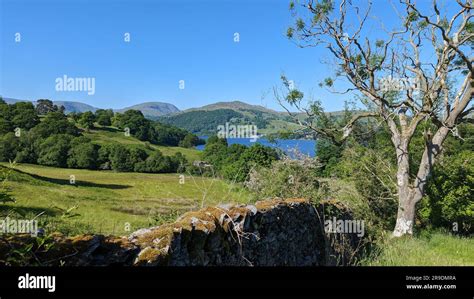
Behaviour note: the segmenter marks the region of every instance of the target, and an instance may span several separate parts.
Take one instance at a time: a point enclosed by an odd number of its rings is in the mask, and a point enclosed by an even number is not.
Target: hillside
[[[218,125],[224,125],[228,123],[236,125],[257,125],[259,135],[265,135],[275,133],[282,131],[290,131],[299,129],[300,127],[290,119],[290,117],[281,112],[279,112],[256,105],[252,105],[238,101],[231,102],[220,102],[197,108],[188,109],[179,113],[158,118],[161,121],[190,131],[198,135],[209,135],[216,134]]]
[[[199,209],[204,206],[220,204],[223,199],[227,202],[247,203],[251,200],[244,190],[218,179],[199,177],[192,178],[186,175],[185,184],[181,184],[177,174],[120,173],[109,171],[58,168],[27,164],[14,165],[14,170],[7,171],[8,175],[6,184],[16,201],[2,205],[2,211],[17,213],[28,219],[37,218],[40,226],[47,231],[59,231],[71,235],[83,233],[99,233],[121,235],[126,235],[137,229],[161,224],[165,221],[170,220],[187,211]],[[0,163],[0,177],[5,171],[9,163]],[[70,175],[75,175],[75,184],[70,183]],[[221,194],[226,194],[225,199]]]
[[[178,147],[168,146],[162,146],[151,144],[141,141],[136,138],[132,136],[125,136],[123,131],[117,129],[113,127],[102,127],[97,125],[94,129],[87,131],[83,132],[83,135],[91,139],[93,143],[101,145],[113,143],[119,143],[119,144],[136,146],[143,149],[148,151],[157,150],[161,151],[165,156],[171,156],[180,151],[191,163],[196,160],[200,160],[201,152],[195,149],[189,148]]]
[[[143,113],[146,118],[152,118],[174,113],[181,111],[177,107],[171,104],[162,102],[145,102],[139,104],[124,108],[120,109],[114,109],[114,111],[122,113],[128,110],[139,110]],[[71,101],[53,101],[53,104],[60,106],[64,106],[66,115],[68,113],[81,113],[89,111],[94,112],[102,108],[95,107],[81,102]],[[28,101],[11,98],[5,98],[4,96],[3,100],[8,104],[13,104],[17,102]],[[36,106],[37,101],[30,101]]]
[[[80,113],[88,111],[94,112],[99,109],[99,108],[83,103],[79,102],[69,101],[53,101],[53,105],[54,104],[58,106],[64,106],[65,110],[65,113]],[[27,101],[26,100],[22,100],[10,98],[3,98],[4,101],[8,104],[13,104],[17,102]],[[37,103],[36,101],[32,101],[32,102],[35,106]]]
[[[153,118],[169,114],[176,113],[180,111],[177,107],[171,104],[162,102],[146,102],[142,103],[121,109],[116,110],[116,112],[122,113],[128,110],[138,110],[142,112],[145,117],[149,118]]]
[[[274,114],[279,114],[280,112],[266,108],[262,106],[249,104],[241,101],[232,101],[228,102],[218,102],[200,107],[198,108],[192,108],[185,110],[185,112],[199,110],[203,110],[210,111],[208,110],[229,109],[243,111],[250,110],[257,111]]]

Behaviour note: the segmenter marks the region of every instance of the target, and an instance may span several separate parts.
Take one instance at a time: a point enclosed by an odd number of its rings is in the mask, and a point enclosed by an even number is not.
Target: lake
[[[264,138],[259,138],[255,141],[255,139],[247,138],[227,138],[228,145],[237,144],[241,144],[246,146],[250,146],[256,143],[262,144],[262,145],[280,149],[286,153],[291,157],[295,157],[294,153],[295,149],[300,153],[311,157],[315,157],[316,151],[315,147],[316,145],[316,140],[294,139],[276,139],[275,142],[271,142]],[[203,150],[206,145],[202,145],[195,147],[199,150]],[[206,140],[208,136],[200,136],[200,138]]]

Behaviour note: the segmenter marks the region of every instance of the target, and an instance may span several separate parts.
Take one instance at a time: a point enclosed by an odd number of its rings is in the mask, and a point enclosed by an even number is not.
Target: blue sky
[[[70,1],[16,0],[1,0],[1,69],[0,93],[5,97],[34,100],[40,98],[83,102],[100,108],[119,108],[147,101],[161,101],[171,103],[182,109],[200,106],[219,101],[239,100],[281,110],[273,97],[272,88],[280,84],[280,74],[285,73],[289,79],[294,80],[298,88],[321,99],[327,111],[340,110],[348,96],[334,95],[320,88],[317,84],[334,71],[321,61],[330,57],[325,48],[300,49],[285,37],[286,30],[293,20],[288,8],[288,0],[218,0],[117,1],[107,0],[97,1],[74,0]],[[55,90],[55,79],[64,75],[71,77],[95,77],[95,95],[89,95],[85,92],[59,92]],[[375,11],[381,18],[391,16],[390,8],[379,4]],[[15,42],[15,33],[21,33],[21,42]],[[124,41],[124,33],[130,33],[130,43]],[[185,80],[185,89],[179,89],[179,80]],[[235,32],[240,33],[240,42],[234,42]]]

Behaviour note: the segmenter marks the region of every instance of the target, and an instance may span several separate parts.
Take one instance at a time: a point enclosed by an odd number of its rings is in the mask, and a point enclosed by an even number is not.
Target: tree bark
[[[416,200],[413,195],[406,197],[399,197],[399,203],[396,224],[393,232],[393,236],[398,237],[408,234],[411,235],[413,234],[413,230],[415,215],[415,210]]]
[[[409,139],[403,136],[394,136],[393,140],[396,147],[397,159],[397,180],[399,203],[396,224],[393,233],[394,236],[398,237],[407,234],[413,234],[413,225],[415,213],[415,203],[413,190],[409,187],[410,180],[409,176],[410,172],[409,161],[409,153],[408,151]]]
[[[416,177],[411,186],[410,181],[409,156],[408,149],[409,140],[399,139],[396,145],[397,149],[397,179],[399,203],[396,224],[392,236],[399,237],[406,234],[412,235],[415,218],[416,204],[421,200],[425,193],[425,190],[428,179],[431,174],[433,166],[438,156],[442,151],[442,145],[449,132],[449,129],[441,126],[431,140],[426,140],[425,148],[421,159]]]

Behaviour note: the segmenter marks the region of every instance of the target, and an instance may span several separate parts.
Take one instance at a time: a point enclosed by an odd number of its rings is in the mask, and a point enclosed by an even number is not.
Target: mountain
[[[200,107],[201,108],[193,108],[185,110],[185,112],[199,110],[206,110],[206,111],[222,109],[229,109],[239,111],[258,111],[266,113],[274,114],[278,114],[282,113],[277,111],[266,108],[262,106],[249,104],[244,102],[238,101],[231,101],[229,102],[219,102]]]
[[[276,133],[282,131],[295,130],[299,128],[297,124],[293,122],[289,116],[284,113],[276,111],[257,105],[253,105],[238,101],[230,102],[219,102],[201,107],[188,109],[181,112],[164,116],[158,118],[159,121],[173,125],[187,130],[199,135],[211,135],[216,134],[218,126],[223,125],[227,123],[237,125],[256,125],[258,134],[262,135]]]
[[[122,113],[128,110],[134,109],[135,110],[139,110],[143,113],[145,117],[150,118],[154,118],[168,114],[180,112],[178,108],[172,104],[160,102],[147,102],[120,109],[115,109],[116,112],[120,112]],[[65,106],[65,113],[80,113],[90,111],[94,112],[100,108],[95,107],[84,103],[71,101],[53,101],[54,104],[60,106]],[[4,101],[9,104],[13,104],[17,102],[26,101],[28,100],[22,100],[10,98],[3,98]],[[33,104],[36,105],[36,101],[32,101]]]
[[[90,111],[94,112],[99,109],[90,105],[84,103],[71,101],[53,101],[54,104],[58,106],[64,106],[65,108],[65,113],[72,113],[70,112],[80,113],[88,111]],[[22,100],[10,98],[3,98],[4,101],[9,104],[13,104],[17,102],[28,101],[26,100]],[[30,101],[35,105],[36,105],[37,101]]]
[[[94,112],[99,109],[99,108],[83,103],[79,102],[65,101],[53,101],[54,104],[60,106],[64,106],[65,108],[65,112],[68,113],[74,112],[76,113],[80,113],[88,111]]]
[[[153,119],[154,118],[169,114],[181,112],[177,107],[173,105],[168,103],[158,102],[146,102],[139,104],[135,105],[121,109],[115,111],[122,113],[128,110],[140,110],[145,117]]]
[[[7,98],[3,97],[2,99],[8,104],[14,104],[14,103],[22,101],[22,100],[15,99],[11,98]]]

